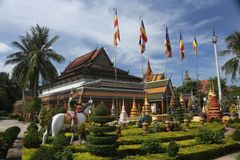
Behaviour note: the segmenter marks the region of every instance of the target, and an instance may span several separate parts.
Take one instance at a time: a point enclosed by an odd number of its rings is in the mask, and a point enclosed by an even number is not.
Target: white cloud
[[[5,54],[13,50],[12,49],[12,48],[6,44],[2,42],[0,42],[0,54]]]

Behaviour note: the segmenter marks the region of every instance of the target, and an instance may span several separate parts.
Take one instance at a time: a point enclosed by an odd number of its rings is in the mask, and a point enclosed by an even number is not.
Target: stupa
[[[130,117],[130,121],[137,121],[138,115],[139,117],[139,112],[136,105],[135,98],[133,100],[132,110],[131,108]]]
[[[180,103],[182,108],[186,113],[186,110],[184,98],[183,93],[180,93]]]
[[[119,122],[117,123],[122,124],[128,124],[129,122],[129,118],[126,112],[124,103],[124,99],[123,98],[123,102],[122,109],[120,115]]]
[[[114,99],[113,97],[112,103],[111,112],[111,116],[116,116],[116,112],[115,114],[116,111],[115,106]]]
[[[147,93],[145,93],[144,104],[142,108],[141,114],[145,114],[146,116],[146,114],[151,115],[152,113],[150,104],[148,102]]]
[[[221,119],[223,116],[223,114],[220,109],[220,106],[217,100],[217,97],[214,90],[213,83],[211,88],[212,90],[210,99],[211,99],[209,103],[210,103],[208,107],[207,114],[207,120],[208,120],[212,119],[217,118]]]

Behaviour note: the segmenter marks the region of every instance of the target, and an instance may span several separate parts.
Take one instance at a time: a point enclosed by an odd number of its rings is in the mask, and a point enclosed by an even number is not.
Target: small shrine
[[[119,122],[118,122],[121,126],[121,124],[125,125],[123,124],[127,125],[129,122],[129,118],[125,109],[124,98],[123,100],[122,109],[120,115]]]
[[[139,117],[139,112],[136,105],[135,98],[133,100],[132,110],[131,108],[130,117],[130,121],[137,121],[138,115]]]
[[[210,96],[210,100],[209,103],[210,103],[207,110],[207,120],[208,120],[212,119],[217,118],[221,119],[223,116],[223,114],[220,109],[220,106],[217,100],[217,97],[214,90],[213,85],[212,86],[210,89],[212,89],[209,96]]]
[[[151,115],[152,113],[151,107],[150,104],[148,102],[148,97],[146,92],[144,99],[144,104],[142,108],[141,114],[143,114],[148,115],[146,114]]]

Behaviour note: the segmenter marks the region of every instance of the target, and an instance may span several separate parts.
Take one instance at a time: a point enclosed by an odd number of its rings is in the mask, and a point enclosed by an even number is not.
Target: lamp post
[[[220,76],[219,65],[217,53],[217,46],[216,48],[217,44],[217,36],[215,34],[214,27],[213,29],[212,42],[214,46],[215,59],[216,65],[217,76],[218,88],[219,102],[223,101],[222,100],[222,96],[221,85]]]

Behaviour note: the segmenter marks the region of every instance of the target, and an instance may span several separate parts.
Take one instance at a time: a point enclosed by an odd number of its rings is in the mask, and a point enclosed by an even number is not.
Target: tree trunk
[[[32,98],[38,98],[38,85],[39,81],[38,83],[39,79],[39,73],[37,74],[36,75],[34,86],[34,97]],[[32,117],[34,122],[36,122],[36,111],[34,107],[32,115],[34,117]]]

